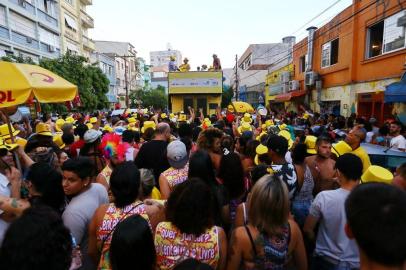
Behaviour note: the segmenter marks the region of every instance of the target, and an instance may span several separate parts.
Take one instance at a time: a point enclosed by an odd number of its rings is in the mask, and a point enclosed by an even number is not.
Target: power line
[[[325,32],[317,33],[317,34],[313,41],[315,41],[319,38],[323,36],[325,34],[329,32],[333,29],[339,26],[350,19],[369,8],[370,7],[375,4],[381,0],[376,0],[370,4],[351,15],[343,20],[332,26],[324,31]],[[304,44],[297,47],[292,51],[292,54],[297,51],[307,46],[307,43],[304,43]],[[276,62],[272,63],[273,64],[275,65],[280,63],[285,60],[287,60],[290,56],[290,55],[287,57],[283,58]],[[355,33],[352,31],[342,36],[341,37],[341,38],[349,35]],[[243,79],[245,79],[250,77],[256,74],[257,72],[256,73],[248,75],[248,76]],[[365,27],[363,26],[362,26],[357,29],[358,30]]]

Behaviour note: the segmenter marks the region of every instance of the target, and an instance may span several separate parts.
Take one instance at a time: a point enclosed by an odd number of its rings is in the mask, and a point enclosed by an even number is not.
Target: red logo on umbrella
[[[31,76],[35,75],[39,75],[43,77],[44,77],[43,82],[51,83],[54,82],[54,78],[53,78],[48,75],[42,73],[36,72],[31,72],[30,74]]]

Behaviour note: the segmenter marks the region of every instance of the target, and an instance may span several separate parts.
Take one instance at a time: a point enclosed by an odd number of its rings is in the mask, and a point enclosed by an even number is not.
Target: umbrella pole
[[[10,121],[8,114],[5,114],[7,120],[7,124],[11,140],[11,142],[13,145],[15,141],[14,138]],[[21,173],[23,172],[22,169],[20,161],[18,155],[15,151],[11,152],[13,153],[15,160],[17,168]]]

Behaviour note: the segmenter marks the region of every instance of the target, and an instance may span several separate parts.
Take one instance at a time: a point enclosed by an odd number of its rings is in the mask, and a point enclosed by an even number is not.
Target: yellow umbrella
[[[255,111],[253,107],[248,103],[240,101],[234,101],[236,102],[232,102],[233,107],[234,107],[236,112],[239,113],[254,113]]]
[[[34,97],[41,103],[56,103],[73,100],[77,94],[78,91],[76,86],[57,75],[41,67],[34,65],[14,63],[0,61],[0,108],[10,107],[25,103],[30,97]]]

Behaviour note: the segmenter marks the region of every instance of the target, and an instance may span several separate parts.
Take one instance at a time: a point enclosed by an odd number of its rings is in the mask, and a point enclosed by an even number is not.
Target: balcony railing
[[[35,15],[35,7],[30,3],[24,0],[8,0],[23,9],[25,9],[25,10],[33,15]]]
[[[81,10],[81,14],[80,15],[83,25],[87,26],[87,28],[94,28],[94,19],[88,15],[85,11]]]
[[[81,2],[85,5],[92,5],[92,0],[81,0]]]
[[[85,36],[83,36],[82,39],[83,45],[85,50],[86,49],[92,51],[96,50],[95,49],[95,45],[94,41]]]

